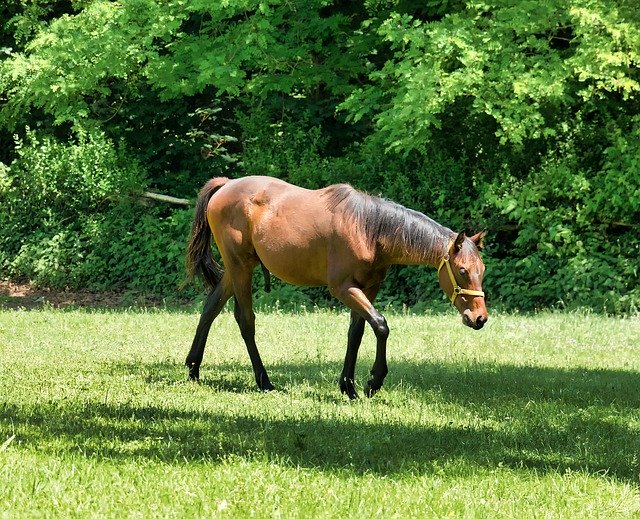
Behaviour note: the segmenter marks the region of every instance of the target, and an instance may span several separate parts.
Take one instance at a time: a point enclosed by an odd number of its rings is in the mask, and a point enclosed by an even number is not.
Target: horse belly
[[[325,285],[327,278],[327,229],[323,229],[319,219],[314,217],[303,217],[287,212],[265,215],[253,229],[253,244],[257,254],[262,262],[272,274],[286,282],[293,284],[311,286]]]
[[[255,249],[258,256],[267,269],[274,275],[284,281],[295,285],[316,286],[327,285],[327,258],[326,249],[315,243],[302,243],[289,238],[284,244],[281,239],[276,243],[264,243],[260,241],[254,242]]]

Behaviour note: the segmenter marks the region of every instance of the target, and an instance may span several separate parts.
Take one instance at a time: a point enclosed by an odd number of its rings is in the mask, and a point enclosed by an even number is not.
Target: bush
[[[27,128],[25,140],[17,140],[17,159],[8,167],[3,168],[0,186],[0,200],[5,210],[0,215],[1,248],[0,268],[14,275],[27,267],[29,251],[41,248],[65,249],[69,240],[79,240],[73,236],[84,214],[95,214],[104,210],[118,200],[142,190],[144,174],[141,168],[101,133],[80,131],[75,134],[75,143],[65,144],[50,136],[40,136]],[[16,255],[22,259],[13,260]]]
[[[492,251],[491,269],[486,283],[488,292],[494,292],[507,307],[529,310],[553,306],[582,307],[616,313],[635,312],[640,305],[639,279],[640,267],[640,241],[632,227],[640,218],[640,189],[637,184],[640,173],[640,141],[637,120],[634,129],[623,136],[620,129],[611,131],[609,145],[604,147],[600,164],[591,159],[585,162],[578,141],[571,138],[546,155],[540,166],[522,179],[509,174],[484,185],[483,199],[495,210],[518,227],[513,241],[502,239]]]
[[[501,148],[481,160],[467,149],[453,157],[444,147],[432,149],[428,154],[400,156],[383,152],[374,139],[351,145],[335,156],[326,153],[328,144],[320,127],[302,119],[271,124],[259,114],[243,121],[244,147],[241,174],[269,174],[312,189],[336,182],[347,182],[372,194],[380,194],[426,214],[455,231],[489,229],[490,235],[484,257],[487,268],[484,285],[490,307],[525,310],[553,307],[585,307],[613,313],[636,312],[640,306],[640,243],[633,226],[640,218],[640,192],[636,180],[640,174],[640,118],[631,118],[627,127],[596,129],[597,123],[567,137],[529,161],[531,168],[521,172],[523,162],[514,151]],[[145,185],[145,171],[123,148],[96,131],[76,132],[74,142],[64,144],[54,138],[28,131],[18,150],[18,158],[9,166],[0,165],[0,203],[9,210],[0,212],[0,276],[21,277],[52,287],[80,287],[98,290],[128,289],[172,297],[183,280],[184,251],[193,216],[193,211],[141,204],[138,195]],[[431,267],[392,267],[378,297],[378,306],[443,309],[448,306]],[[256,271],[254,282],[259,307],[301,308],[336,304],[325,289],[292,287],[274,280],[272,294],[264,293],[261,273]],[[597,141],[588,157],[583,153],[590,139]],[[187,295],[201,290],[192,286]]]
[[[115,145],[100,132],[79,130],[74,135],[75,142],[63,143],[51,136],[41,136],[27,128],[25,139],[16,142],[17,159],[10,165],[9,174],[12,182],[5,182],[2,195],[12,214],[15,212],[30,216],[24,223],[35,226],[55,224],[66,218],[72,219],[81,211],[91,212],[99,209],[109,202],[140,191],[144,183],[144,173],[141,167],[127,155],[121,147]]]
[[[83,279],[83,285],[99,290],[127,289],[162,295],[173,295],[184,280],[184,253],[193,215],[191,210],[178,210],[165,214],[163,208],[153,208],[132,204],[123,204],[104,215],[101,220],[91,222],[85,233],[91,237],[85,261],[77,268],[78,278]]]
[[[50,136],[40,136],[29,130],[24,141],[19,142],[18,157],[11,165],[0,170],[0,202],[9,209],[0,213],[0,271],[4,277],[25,278],[38,284],[55,287],[106,289],[124,288],[161,293],[177,287],[183,279],[183,256],[192,216],[189,210],[169,212],[140,204],[137,197],[144,187],[144,170],[119,147],[99,132],[78,132],[74,144],[64,144]]]

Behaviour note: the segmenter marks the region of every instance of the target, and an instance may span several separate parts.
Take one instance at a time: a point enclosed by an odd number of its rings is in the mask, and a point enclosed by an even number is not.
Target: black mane
[[[327,188],[326,196],[328,209],[334,213],[340,211],[343,217],[354,222],[361,230],[367,238],[371,245],[377,245],[388,251],[397,250],[404,250],[410,253],[418,254],[427,260],[432,254],[434,250],[439,250],[444,237],[448,241],[454,233],[422,213],[405,207],[390,200],[370,195],[360,191],[347,184],[337,184]]]

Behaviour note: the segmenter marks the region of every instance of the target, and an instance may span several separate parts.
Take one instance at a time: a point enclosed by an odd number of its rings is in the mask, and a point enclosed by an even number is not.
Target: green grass
[[[345,313],[318,312],[294,315],[275,313],[258,315],[258,337],[264,362],[278,391],[263,395],[255,390],[247,354],[231,314],[225,312],[213,326],[198,385],[187,382],[183,364],[199,315],[164,311],[66,311],[46,309],[34,311],[0,310],[0,517],[443,517],[632,517],[640,514],[640,320],[610,318],[589,314],[497,315],[478,333],[463,326],[453,313],[442,316],[390,315],[389,373],[383,390],[373,398],[350,402],[338,392],[337,379],[343,360],[348,317]],[[367,330],[356,375],[362,384],[374,358],[374,336]]]

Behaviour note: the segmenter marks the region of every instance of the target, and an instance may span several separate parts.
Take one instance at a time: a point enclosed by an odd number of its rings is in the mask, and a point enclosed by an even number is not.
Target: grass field
[[[464,327],[454,313],[438,316],[390,315],[389,375],[382,391],[373,398],[349,402],[336,386],[346,343],[347,314],[328,312],[258,314],[258,335],[262,356],[278,391],[266,394],[256,392],[247,355],[231,314],[225,312],[214,325],[201,371],[202,384],[188,383],[182,366],[198,317],[197,312],[42,310],[0,310],[0,516],[5,517],[536,517],[639,517],[640,505],[640,320],[611,318],[589,314],[493,315],[486,328],[477,332]],[[374,355],[373,335],[366,331],[357,372],[360,384],[365,381]]]

